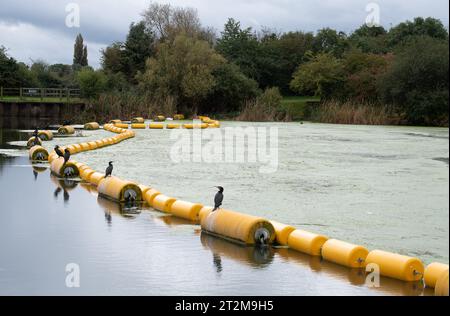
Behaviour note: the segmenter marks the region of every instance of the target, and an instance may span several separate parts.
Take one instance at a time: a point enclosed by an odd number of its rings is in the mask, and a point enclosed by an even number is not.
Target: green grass
[[[292,96],[290,97],[284,97],[281,106],[282,110],[283,110],[290,114],[290,115],[294,121],[299,121],[305,119],[306,111],[307,111],[306,106],[308,102],[319,102],[321,97],[299,96]]]
[[[2,96],[4,97],[0,97],[0,101],[8,102],[25,103],[68,103],[80,103],[83,101],[79,98],[69,98],[69,102],[67,98],[51,97],[46,97],[41,99],[40,97],[23,97],[21,98],[17,96]]]

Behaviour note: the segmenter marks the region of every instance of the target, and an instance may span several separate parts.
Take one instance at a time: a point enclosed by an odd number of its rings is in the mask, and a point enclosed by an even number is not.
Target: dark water
[[[26,156],[12,157],[0,154],[0,295],[226,295],[428,295],[419,284],[409,284],[382,278],[381,288],[371,290],[365,286],[365,275],[360,271],[351,270],[285,249],[243,247],[202,234],[198,226],[145,208],[131,211],[124,210],[118,205],[98,197],[95,189],[89,185],[75,181],[63,181],[51,176],[46,164],[31,166]],[[28,138],[28,134],[0,128],[2,148],[18,148],[4,143]],[[74,263],[80,268],[80,288],[70,288],[66,284],[67,266]]]

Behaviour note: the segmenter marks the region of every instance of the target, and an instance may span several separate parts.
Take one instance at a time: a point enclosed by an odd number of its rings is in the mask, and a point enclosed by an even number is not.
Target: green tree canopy
[[[84,40],[81,34],[78,34],[75,41],[74,48],[74,52],[73,65],[76,67],[83,67],[88,66],[87,46],[84,45]]]
[[[446,120],[448,125],[449,97],[449,49],[448,42],[426,36],[414,39],[401,49],[395,57],[393,64],[386,73],[379,81],[379,89],[384,102],[394,104],[403,108],[410,122],[414,124],[439,124]]]
[[[146,71],[138,76],[140,87],[148,91],[152,91],[156,96],[161,98],[174,97],[179,104],[190,104],[191,108],[196,108],[201,100],[206,98],[211,93],[215,86],[216,82],[213,73],[221,64],[225,63],[224,58],[215,52],[210,46],[208,42],[189,37],[185,35],[178,35],[172,43],[167,42],[160,44],[158,51],[155,57],[147,60]]]
[[[299,94],[320,96],[326,98],[333,94],[334,90],[341,88],[344,81],[344,68],[342,62],[331,54],[329,53],[322,53],[315,56],[309,61],[300,66],[294,75],[291,85],[291,89]]]

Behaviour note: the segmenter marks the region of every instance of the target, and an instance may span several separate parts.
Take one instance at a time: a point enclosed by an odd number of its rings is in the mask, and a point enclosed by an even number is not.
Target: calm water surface
[[[148,209],[127,213],[117,205],[98,197],[94,187],[80,182],[60,181],[51,176],[46,165],[29,165],[24,141],[29,138],[25,131],[0,129],[0,200],[0,294],[127,295],[418,295],[425,294],[417,284],[409,284],[383,279],[381,289],[369,289],[364,286],[365,278],[360,272],[347,269],[284,249],[259,249],[242,247],[202,234],[197,226]],[[267,175],[259,173],[260,164],[211,164],[188,162],[177,164],[170,161],[170,149],[174,142],[167,131],[138,131],[135,139],[107,148],[77,155],[76,159],[102,171],[110,160],[115,160],[115,175],[155,187],[166,194],[190,201],[210,204],[215,191],[211,186],[222,185],[226,188],[225,207],[238,211],[263,216],[305,229],[363,245],[420,257],[427,263],[437,261],[448,263],[449,231],[449,182],[448,159],[449,154],[448,129],[401,127],[378,127],[311,124],[271,124],[279,128],[279,167],[276,173]],[[83,132],[84,137],[59,138],[44,144],[49,150],[57,143],[62,145],[100,138],[111,134],[103,131]],[[66,288],[66,264],[77,263],[81,270],[81,288],[74,289]],[[224,123],[224,127],[242,125],[242,123]]]

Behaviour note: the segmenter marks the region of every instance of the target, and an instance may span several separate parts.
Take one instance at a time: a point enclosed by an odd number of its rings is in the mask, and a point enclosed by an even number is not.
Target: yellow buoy
[[[321,235],[301,230],[296,230],[290,234],[288,240],[288,246],[293,249],[313,256],[321,256],[321,251],[322,247],[328,239],[328,237]]]
[[[288,243],[288,239],[291,233],[296,230],[296,228],[292,226],[286,225],[275,221],[271,221],[271,222],[275,229],[276,233],[276,242],[280,245],[286,246]]]
[[[201,223],[202,230],[208,233],[230,240],[249,245],[253,245],[262,243],[267,244],[272,244],[276,237],[275,230],[272,224],[268,221],[262,218],[222,209],[213,212],[211,211],[207,214],[203,213]]]
[[[142,117],[135,117],[137,118],[133,118],[131,121],[132,124],[140,124],[145,123],[145,119]]]
[[[139,185],[139,187],[141,190],[143,197],[144,197],[146,193],[150,190],[151,190],[151,188],[147,186],[143,185]]]
[[[174,116],[174,120],[184,120],[185,118],[186,117],[182,114],[175,114]]]
[[[85,181],[88,182],[89,182],[89,179],[92,174],[95,173],[95,170],[94,170],[89,167],[88,167],[80,170],[80,178]]]
[[[68,146],[67,147],[67,148],[72,155],[77,153],[79,152],[77,147],[74,146],[76,145],[70,145]]]
[[[137,184],[128,181],[122,180],[116,177],[108,177],[99,182],[98,189],[99,194],[105,197],[118,202],[135,202],[142,201],[142,194],[141,190]]]
[[[170,123],[166,125],[166,128],[169,129],[177,129],[181,128],[181,124]]]
[[[144,198],[147,203],[151,206],[153,206],[153,202],[156,196],[160,195],[161,193],[158,191],[154,189],[150,189],[144,194]]]
[[[143,123],[134,123],[131,125],[132,129],[146,129],[146,125]]]
[[[27,148],[31,149],[30,148],[37,145],[42,146],[42,142],[40,138],[32,137],[27,141]]]
[[[448,270],[442,274],[439,278],[436,283],[435,290],[435,295],[438,296],[449,296],[449,272]]]
[[[114,125],[116,128],[124,129],[128,129],[129,128],[128,124],[120,123],[118,123]],[[120,132],[121,131],[117,132],[120,133]]]
[[[360,268],[365,267],[365,261],[369,253],[369,251],[364,247],[333,239],[326,241],[322,248],[322,257],[326,260],[351,268]]]
[[[96,147],[98,147],[96,142],[94,141],[90,141],[92,142],[88,142],[88,143],[90,150],[94,150],[98,148]]]
[[[52,132],[47,130],[43,131],[41,131],[38,133],[38,137],[43,141],[49,141],[53,139],[54,137]]]
[[[84,129],[87,130],[98,130],[100,127],[99,123],[95,122],[89,122],[84,125]]]
[[[421,280],[424,274],[424,268],[423,264],[419,259],[401,255],[383,251],[375,250],[370,252],[366,259],[366,265],[373,264],[377,264],[380,270],[380,274],[384,276],[408,282],[417,281]]]
[[[156,123],[150,123],[149,126],[150,129],[164,129],[164,124]]]
[[[198,222],[199,220],[199,215],[200,211],[203,207],[204,206],[200,204],[196,204],[189,202],[177,200],[172,205],[170,209],[170,213],[175,216],[181,218],[189,220],[194,222]]]
[[[154,120],[156,122],[162,122],[166,121],[166,117],[162,115],[159,115],[155,117]]]
[[[445,264],[434,262],[436,263],[432,263],[426,267],[424,274],[424,277],[425,285],[430,288],[435,288],[437,282],[440,276],[445,273],[449,271],[449,266]]]
[[[154,209],[164,212],[169,213],[171,209],[171,206],[175,203],[176,199],[162,194],[160,194],[155,197],[154,198],[151,205]]]
[[[30,160],[35,161],[46,161],[49,159],[49,155],[46,149],[41,146],[37,145],[39,146],[33,146],[29,151],[29,156]]]
[[[90,150],[91,148],[89,144],[87,143],[82,143],[80,144],[79,144],[81,148],[81,152],[85,152]]]
[[[121,124],[122,122],[122,121],[118,119],[113,119],[115,120],[110,120],[109,123],[108,128],[112,127],[111,126],[111,124]]]
[[[61,135],[71,135],[75,134],[75,128],[72,126],[63,126],[58,129],[58,134]]]
[[[199,221],[201,222],[203,219],[204,218],[213,210],[213,207],[207,206],[205,206],[200,210],[199,215]]]
[[[70,161],[65,164],[64,163],[64,159],[60,158],[61,159],[56,159],[51,162],[51,172],[55,175],[59,177],[66,178],[73,178],[79,176],[79,170],[74,161]]]
[[[91,174],[88,177],[87,181],[92,184],[96,186],[98,186],[101,181],[105,178],[105,174],[99,172],[95,172]]]

